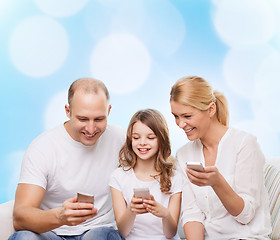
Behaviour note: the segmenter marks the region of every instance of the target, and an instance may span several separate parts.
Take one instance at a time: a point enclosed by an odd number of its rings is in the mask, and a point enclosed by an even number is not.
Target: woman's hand
[[[204,172],[200,172],[190,169],[186,168],[186,173],[191,183],[192,183],[198,186],[209,186],[213,187],[218,184],[223,177],[215,166],[208,166],[204,168]]]

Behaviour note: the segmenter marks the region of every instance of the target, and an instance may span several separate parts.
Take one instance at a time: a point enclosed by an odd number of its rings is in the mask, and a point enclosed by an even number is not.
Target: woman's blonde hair
[[[217,91],[213,91],[211,85],[204,79],[200,77],[194,76],[187,76],[189,77],[184,77],[178,80],[173,86],[170,93],[170,101],[177,102],[184,105],[188,105],[203,111],[208,109],[213,101],[216,105],[216,115],[219,122],[223,125],[228,126],[228,118],[229,114],[228,111],[228,107],[226,99],[223,94]]]
[[[127,134],[126,141],[124,145],[121,149],[119,155],[119,159],[120,167],[126,168],[126,170],[130,170],[136,165],[137,157],[132,148],[132,133],[134,124],[139,121],[149,127],[153,131],[157,138],[158,142],[158,150],[155,163],[155,170],[160,173],[153,178],[159,177],[159,180],[161,188],[161,192],[168,194],[170,193],[171,185],[171,176],[173,176],[174,160],[171,156],[171,148],[169,136],[169,132],[167,124],[164,118],[161,113],[156,110],[152,109],[145,109],[139,111],[135,113],[131,119],[127,130]]]

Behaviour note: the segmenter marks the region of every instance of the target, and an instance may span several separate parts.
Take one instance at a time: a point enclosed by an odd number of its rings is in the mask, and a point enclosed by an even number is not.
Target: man
[[[65,106],[66,114],[69,120],[56,128],[43,133],[32,142],[24,155],[20,178],[16,193],[14,211],[14,226],[17,232],[8,239],[26,239],[30,240],[41,239],[92,239],[123,239],[113,227],[114,219],[108,183],[111,172],[118,166],[118,153],[125,140],[125,134],[124,130],[115,126],[107,125],[107,118],[110,112],[109,95],[107,88],[103,83],[95,79],[83,78],[76,81],[70,86],[68,94],[68,105]],[[94,195],[94,203],[78,202],[76,196],[78,192]]]

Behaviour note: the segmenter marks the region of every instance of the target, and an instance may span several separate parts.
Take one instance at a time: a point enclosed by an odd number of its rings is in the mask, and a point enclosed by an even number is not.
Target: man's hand
[[[93,205],[94,204],[90,203],[77,202],[77,197],[71,199],[69,199],[64,202],[61,208],[58,208],[57,214],[57,218],[58,218],[61,225],[67,225],[72,226],[77,225],[87,220],[96,216],[98,212],[96,208],[95,209]]]

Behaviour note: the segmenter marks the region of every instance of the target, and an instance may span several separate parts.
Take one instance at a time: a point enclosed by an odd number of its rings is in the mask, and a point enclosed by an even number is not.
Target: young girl
[[[170,156],[171,152],[167,123],[158,111],[151,109],[137,111],[133,116],[128,126],[126,142],[120,152],[119,157],[120,167],[113,172],[110,182],[113,203],[113,207],[117,225],[119,231],[127,240],[158,239],[179,239],[177,232],[177,228],[180,212],[182,183],[182,179],[174,170],[173,160]],[[148,188],[150,192],[150,199],[143,199],[139,197],[135,197],[133,188]]]

